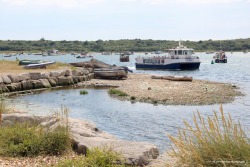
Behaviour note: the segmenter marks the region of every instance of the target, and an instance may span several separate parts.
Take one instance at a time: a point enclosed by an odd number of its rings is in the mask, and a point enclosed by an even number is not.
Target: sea
[[[212,105],[193,106],[181,105],[157,105],[138,102],[132,103],[129,101],[122,101],[109,96],[106,89],[87,89],[88,95],[80,95],[80,89],[66,89],[47,91],[38,94],[34,94],[15,97],[6,100],[11,106],[35,115],[49,115],[61,110],[62,105],[70,110],[70,117],[81,119],[86,119],[92,121],[98,128],[111,134],[122,140],[139,141],[146,141],[154,144],[159,148],[161,152],[171,149],[172,144],[167,135],[177,136],[179,129],[185,128],[183,121],[186,121],[192,124],[193,117],[198,111],[203,117],[212,116],[215,112],[219,112],[220,104]],[[127,66],[135,73],[142,74],[165,75],[192,76],[194,79],[198,79],[228,83],[236,85],[245,96],[236,97],[232,103],[224,104],[222,106],[226,114],[230,114],[233,119],[236,123],[240,122],[248,137],[250,136],[250,58],[250,53],[234,52],[230,52],[226,53],[229,62],[225,64],[211,64],[214,54],[201,53],[198,52],[193,55],[198,56],[202,62],[198,70],[188,71],[169,71],[135,70],[135,58],[139,56],[154,56],[154,55],[142,53],[135,53],[130,56],[130,62],[119,62],[119,55],[103,55],[100,53],[89,53],[96,59],[112,65],[123,66]],[[80,59],[73,55],[67,54],[66,55],[54,56],[28,55],[22,55],[7,57],[0,55],[0,60],[13,60],[13,61],[26,59],[41,60],[47,60],[65,63],[87,61],[91,58]]]

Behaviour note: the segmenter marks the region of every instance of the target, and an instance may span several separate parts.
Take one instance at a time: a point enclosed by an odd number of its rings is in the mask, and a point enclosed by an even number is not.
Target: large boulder
[[[49,78],[48,80],[50,84],[52,87],[56,87],[58,83],[58,79],[56,78]]]
[[[45,72],[41,73],[41,79],[46,79],[50,78],[50,72]]]
[[[73,77],[71,76],[67,76],[69,77],[58,77],[58,85],[61,86],[65,86],[74,84]]]
[[[10,92],[8,88],[7,88],[5,84],[0,84],[0,95],[1,93]]]
[[[39,89],[44,88],[44,87],[43,83],[39,80],[34,80],[32,81],[33,89]]]
[[[6,85],[6,86],[10,92],[18,91],[22,91],[22,86],[20,82],[18,83],[13,83]]]
[[[10,79],[12,83],[18,83],[20,81],[20,77],[18,75],[14,74],[9,74],[8,76]]]
[[[21,80],[22,89],[24,90],[28,90],[33,89],[33,81],[31,80],[23,80],[22,82]]]
[[[60,70],[56,71],[50,72],[50,77],[54,77],[57,78],[63,76],[65,76],[65,70]]]
[[[65,70],[65,76],[72,76],[72,71],[70,70]]]
[[[30,73],[20,73],[22,74],[18,74],[20,81],[30,80],[31,78],[31,77]]]
[[[44,88],[51,88],[50,82],[46,79],[39,79],[39,82],[40,80]]]
[[[12,83],[11,79],[6,75],[2,75],[3,83],[8,84]]]
[[[41,73],[35,72],[31,73],[29,73],[31,78],[31,80],[36,80],[41,79]]]

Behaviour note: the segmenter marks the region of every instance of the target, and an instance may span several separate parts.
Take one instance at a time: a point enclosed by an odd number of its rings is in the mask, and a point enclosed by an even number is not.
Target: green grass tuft
[[[80,90],[80,95],[84,95],[88,94],[88,91],[86,90]]]
[[[107,92],[111,95],[122,96],[128,96],[126,93],[120,90],[116,89],[111,89]]]
[[[194,114],[193,121],[192,125],[184,121],[185,129],[179,130],[178,137],[174,137],[170,135],[168,135],[175,147],[173,147],[173,152],[169,154],[177,159],[178,166],[231,166],[248,166],[245,164],[249,164],[250,160],[250,141],[245,134],[241,127],[240,123],[234,123],[229,113],[227,117],[224,114],[222,106],[220,109],[220,114],[217,114],[215,111],[213,116],[210,116],[206,119],[201,116],[200,113]]]
[[[112,148],[109,148],[105,147],[101,149],[97,148],[88,149],[86,157],[83,157],[81,156],[73,160],[65,160],[58,163],[57,167],[66,167],[70,166],[79,167],[125,167],[124,162],[124,158],[118,153],[112,150]]]

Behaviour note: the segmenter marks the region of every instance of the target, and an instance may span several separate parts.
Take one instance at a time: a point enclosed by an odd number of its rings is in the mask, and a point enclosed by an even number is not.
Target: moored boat
[[[19,65],[25,65],[34,64],[38,64],[46,61],[36,60],[20,60],[19,63]]]
[[[120,57],[120,62],[129,62],[129,55],[123,54],[121,54]]]
[[[36,64],[29,64],[24,66],[24,68],[29,69],[44,68],[46,68],[46,66],[54,64],[55,62],[54,61],[48,62],[50,61]]]
[[[193,48],[188,48],[182,45],[181,44],[181,40],[178,47],[172,49],[168,49],[168,56],[164,56],[144,57],[140,57],[136,58],[136,64],[135,62],[136,69],[146,69],[165,70],[190,70],[199,69],[200,63],[200,58],[196,56],[192,56],[193,52]]]
[[[213,62],[218,63],[227,63],[227,57],[224,51],[219,51],[221,52],[217,52],[215,55],[215,56],[212,57],[216,60]]]

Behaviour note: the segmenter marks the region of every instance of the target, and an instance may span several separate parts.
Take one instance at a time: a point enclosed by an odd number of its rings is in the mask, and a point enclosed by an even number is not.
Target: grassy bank
[[[226,116],[223,110],[221,106],[220,113],[214,112],[214,115],[206,119],[201,116],[199,112],[194,115],[192,125],[184,120],[185,128],[179,131],[178,137],[169,136],[174,145],[173,149],[173,153],[170,155],[178,160],[177,162],[179,166],[241,166],[249,166],[250,158],[250,141],[245,134],[239,122],[234,122],[230,115]]]

